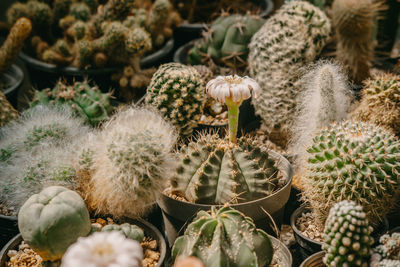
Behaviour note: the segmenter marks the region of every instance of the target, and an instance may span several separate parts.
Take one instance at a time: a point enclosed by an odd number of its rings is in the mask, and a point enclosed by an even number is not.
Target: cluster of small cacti
[[[400,233],[395,232],[390,235],[386,234],[380,237],[379,244],[375,249],[374,247],[374,253],[371,258],[370,267],[392,267],[400,265]]]
[[[260,85],[262,89],[260,97],[252,100],[256,114],[260,115],[268,130],[271,140],[282,146],[286,146],[293,121],[293,111],[296,107],[296,98],[300,90],[296,84],[299,69],[315,59],[327,41],[330,34],[330,21],[323,11],[309,3],[304,1],[295,1],[281,7],[260,29],[253,37],[249,45],[249,64],[250,74]]]
[[[200,75],[195,68],[178,63],[169,63],[160,66],[153,76],[147,90],[147,95],[145,100],[147,104],[155,107],[178,129],[180,136],[187,136],[191,135],[193,130],[197,125],[203,112],[203,108],[206,100],[204,84]]]
[[[252,220],[240,212],[229,207],[225,207],[218,210],[214,207],[211,207],[211,212],[199,211],[193,221],[188,226],[183,235],[176,240],[172,249],[172,257],[174,260],[181,256],[193,256],[197,257],[207,266],[235,266],[239,267],[243,266],[268,266],[272,261],[274,250],[270,239],[264,231],[256,228]]]
[[[10,122],[18,118],[19,114],[7,99],[3,92],[0,91],[0,127],[1,127]]]
[[[68,105],[81,117],[88,123],[93,126],[95,126],[102,122],[108,120],[113,108],[110,103],[111,93],[102,93],[97,86],[90,86],[87,81],[81,82],[76,82],[71,85],[67,85],[65,82],[59,81],[53,89],[48,88],[41,91],[36,91],[31,106],[42,105]]]
[[[255,15],[241,15],[237,14],[231,15],[223,14],[212,23],[210,29],[204,33],[205,37],[200,40],[195,42],[194,46],[188,54],[188,61],[191,65],[204,64],[208,60],[214,60],[216,64],[227,66],[235,70],[246,67],[247,66],[248,46],[251,38],[260,28],[264,24],[265,20]]]

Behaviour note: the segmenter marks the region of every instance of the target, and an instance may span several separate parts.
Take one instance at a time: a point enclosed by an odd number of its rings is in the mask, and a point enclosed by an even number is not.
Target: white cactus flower
[[[77,242],[69,247],[62,259],[61,267],[141,267],[143,258],[143,250],[141,246],[137,241],[126,238],[124,235],[116,231],[109,232],[97,232],[87,237],[80,237]]]
[[[227,76],[219,76],[209,81],[206,86],[206,92],[212,97],[221,103],[225,103],[226,98],[231,98],[233,102],[239,103],[244,100],[249,99],[253,93],[253,97],[257,97],[260,91],[260,87],[256,81],[252,79],[247,76],[243,77],[236,75],[231,75]]]

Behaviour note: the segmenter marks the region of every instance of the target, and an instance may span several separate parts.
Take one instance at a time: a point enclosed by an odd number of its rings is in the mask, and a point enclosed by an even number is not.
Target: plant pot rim
[[[9,220],[16,221],[18,220],[17,216],[11,215],[6,215],[0,214],[0,219],[4,219]]]
[[[279,246],[279,250],[283,251],[282,252],[282,254],[284,254],[286,259],[288,259],[284,262],[287,263],[289,267],[291,267],[293,263],[293,258],[292,254],[285,244],[283,242],[276,238],[271,235],[267,234],[273,244],[275,243],[276,244]]]
[[[118,71],[119,67],[92,68],[86,69],[80,69],[75,67],[69,66],[63,67],[59,67],[53,64],[47,63],[33,57],[21,51],[19,54],[19,56],[23,62],[32,67],[39,70],[51,73],[57,73],[65,75],[74,75],[76,76],[93,75],[110,74]],[[141,58],[140,63],[142,67],[150,66],[154,64],[158,61],[164,56],[168,54],[173,50],[174,44],[174,39],[170,38],[161,48],[154,52],[146,56]]]
[[[305,206],[301,206],[298,208],[291,214],[290,219],[290,225],[295,233],[303,238],[309,242],[322,246],[324,242],[320,242],[312,239],[305,235],[297,228],[296,223],[297,218],[300,217],[303,212],[306,211],[311,210],[307,207]]]
[[[12,64],[8,70],[1,74],[1,76],[11,76],[15,79],[15,83],[8,87],[3,89],[2,92],[6,95],[10,94],[12,92],[18,88],[22,83],[24,79],[24,74],[21,68],[15,64]]]
[[[181,60],[181,56],[185,51],[185,50],[189,51],[194,45],[197,42],[201,40],[202,40],[202,38],[198,38],[193,40],[192,40],[184,44],[179,47],[178,47],[173,56],[173,62],[177,63],[186,64],[187,64],[187,57],[185,61]]]
[[[301,263],[300,267],[307,267],[306,263],[307,264],[310,261],[314,259],[314,258],[318,260],[319,259],[321,259],[321,262],[324,255],[325,255],[325,251],[320,251],[318,252],[317,252],[313,254],[308,257]]]

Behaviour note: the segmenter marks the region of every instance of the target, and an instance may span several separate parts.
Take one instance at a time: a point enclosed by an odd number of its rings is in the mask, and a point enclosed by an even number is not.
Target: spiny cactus
[[[360,266],[367,267],[372,250],[371,246],[374,242],[373,238],[370,235],[372,231],[372,227],[369,226],[368,220],[362,206],[356,205],[356,203],[352,201],[348,201],[344,200],[334,205],[331,209],[325,225],[324,236],[324,241],[323,248],[326,253],[323,259],[324,263],[328,266],[336,267],[337,266]]]
[[[174,260],[179,256],[195,256],[202,260],[206,266],[232,266],[236,267],[245,266],[269,266],[272,260],[273,252],[272,244],[267,234],[263,231],[256,228],[252,220],[241,213],[229,207],[225,207],[218,210],[214,207],[211,207],[211,212],[199,211],[193,221],[188,226],[183,236],[179,237],[176,240],[172,249],[172,257]]]
[[[5,124],[18,118],[19,116],[19,114],[18,113],[7,99],[3,92],[0,91],[0,127],[4,126]],[[1,162],[1,158],[0,160]]]
[[[360,83],[370,76],[370,70],[374,47],[372,40],[374,21],[378,13],[382,8],[382,1],[366,0],[357,0],[353,1],[343,0],[335,0],[332,6],[332,21],[337,39],[336,58],[345,65],[350,73],[350,76],[355,82]]]
[[[310,205],[316,217],[316,224],[323,225],[330,209],[334,203],[343,200],[351,200],[363,206],[372,225],[377,225],[381,218],[387,214],[394,206],[399,196],[400,190],[400,143],[398,139],[384,129],[373,124],[347,121],[339,124],[333,124],[329,128],[320,130],[313,139],[313,143],[308,149],[308,162],[304,175],[305,189],[303,193],[304,198]]]
[[[374,250],[374,253],[371,258],[370,267],[394,267],[400,265],[400,233],[394,232],[392,235],[386,234],[380,237],[379,244]]]
[[[114,216],[141,216],[155,199],[155,193],[165,188],[167,180],[174,168],[174,164],[171,152],[176,140],[172,127],[164,121],[162,117],[153,111],[131,107],[116,114],[105,126],[104,130],[96,136],[89,146],[93,153],[92,175],[89,182],[89,187],[84,193],[91,208],[95,211],[102,214],[110,214]]]
[[[81,82],[76,82],[72,85],[68,85],[60,80],[51,91],[49,88],[41,91],[36,91],[31,106],[53,104],[60,105],[67,104],[81,117],[88,123],[93,126],[97,125],[102,122],[106,121],[113,110],[113,108],[110,104],[111,93],[102,93],[97,86],[90,86],[87,81]]]
[[[275,161],[271,159],[265,146],[261,146],[250,139],[245,137],[240,138],[235,145],[227,140],[220,139],[217,134],[201,136],[194,142],[189,143],[187,147],[183,147],[179,155],[180,163],[171,179],[172,190],[175,194],[183,196],[190,202],[205,204],[217,204],[234,203],[252,200],[267,196],[273,193],[278,186],[279,178],[278,170],[275,166]]]
[[[181,136],[189,136],[197,125],[203,111],[203,107],[205,102],[205,89],[198,72],[192,67],[177,63],[169,63],[161,65],[153,76],[147,90],[146,103],[158,108],[164,116],[170,120],[173,125],[177,127]]]
[[[364,88],[362,92],[362,100],[352,115],[353,119],[365,121],[368,121],[392,130],[396,135],[400,136],[400,76],[388,73],[385,73],[364,81]]]
[[[212,23],[209,31],[205,33],[205,38],[200,41],[195,43],[193,49],[189,52],[188,59],[190,64],[194,65],[202,63],[209,58],[213,59],[217,64],[221,64],[232,68],[237,69],[247,66],[248,45],[252,37],[260,28],[264,24],[265,20],[257,16],[251,15],[225,15],[221,16]]]
[[[83,21],[87,21],[90,19],[91,11],[89,7],[84,3],[76,2],[78,3],[74,3],[70,6],[69,15],[73,16],[75,19]]]
[[[306,150],[312,143],[313,135],[319,130],[328,126],[333,122],[340,122],[346,118],[352,99],[352,92],[347,82],[347,78],[343,72],[342,67],[333,62],[325,61],[320,61],[310,66],[310,70],[301,78],[300,82],[302,88],[297,101],[297,113],[294,121],[289,148],[290,153],[296,158],[295,163],[297,170],[305,166],[307,154]]]
[[[328,17],[319,9],[308,2],[297,1],[285,5],[261,27],[259,31],[253,36],[249,46],[249,62],[250,75],[259,83],[262,90],[260,97],[252,100],[256,114],[260,115],[273,142],[284,147],[287,145],[292,124],[294,112],[296,105],[296,98],[300,90],[296,84],[298,77],[298,70],[315,59],[327,41],[330,33],[330,23]]]

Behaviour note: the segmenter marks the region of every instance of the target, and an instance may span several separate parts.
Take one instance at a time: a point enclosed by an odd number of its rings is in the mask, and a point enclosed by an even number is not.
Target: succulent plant
[[[176,140],[173,129],[158,113],[145,109],[131,108],[116,114],[105,126],[102,132],[97,135],[89,145],[93,153],[93,171],[89,183],[89,188],[84,193],[91,209],[102,214],[110,214],[116,217],[125,216],[139,216],[145,213],[155,199],[155,193],[160,191],[166,186],[167,180],[174,167],[173,158],[171,152]]]
[[[308,149],[308,163],[303,174],[305,187],[303,194],[304,198],[310,205],[316,217],[316,224],[323,225],[330,209],[334,203],[344,200],[354,201],[363,206],[370,222],[374,226],[393,208],[399,196],[400,182],[400,144],[399,140],[383,128],[367,123],[346,121],[321,130],[314,136],[312,145]]]
[[[156,107],[166,118],[170,120],[173,125],[176,126],[181,136],[187,136],[191,135],[193,130],[197,125],[202,114],[205,101],[204,85],[201,80],[198,72],[192,67],[177,63],[168,63],[160,66],[153,76],[147,90],[146,103]]]
[[[45,261],[53,261],[61,259],[67,248],[77,240],[81,236],[86,236],[89,232],[91,228],[89,213],[85,203],[78,193],[60,186],[53,186],[45,189],[38,194],[32,195],[24,204],[21,208],[18,214],[18,227],[25,242]]]
[[[41,91],[36,91],[33,102],[31,102],[31,106],[52,104],[61,105],[67,104],[81,117],[88,123],[93,126],[95,126],[109,119],[109,115],[113,112],[113,108],[110,103],[111,93],[102,93],[97,86],[90,86],[87,81],[81,82],[76,82],[72,85],[68,85],[60,80],[51,91],[49,88]]]
[[[176,240],[172,249],[172,258],[175,259],[179,256],[194,256],[199,258],[207,266],[267,266],[272,262],[273,249],[272,244],[267,234],[263,231],[256,228],[252,220],[241,213],[229,207],[225,207],[218,210],[212,206],[211,212],[199,211],[193,221],[188,226],[183,236],[179,237]]]
[[[188,56],[189,63],[193,65],[204,63],[204,61],[210,58],[214,60],[218,64],[225,65],[235,69],[247,66],[248,46],[251,38],[261,27],[264,24],[265,20],[257,16],[251,15],[242,15],[236,14],[234,15],[223,15],[216,19],[211,25],[210,29],[205,34],[205,38],[195,43]]]
[[[118,225],[114,224],[110,224],[103,227],[101,231],[117,231],[122,233],[127,238],[138,241],[138,242],[142,242],[144,238],[144,231],[139,227],[135,225],[132,225],[128,223],[123,223],[125,224]]]
[[[370,235],[373,229],[369,225],[366,214],[363,210],[363,207],[356,204],[355,202],[345,200],[335,204],[330,210],[329,215],[325,224],[323,249],[326,253],[323,260],[327,266],[363,266],[367,267],[372,250],[371,247],[374,242],[373,238]]]
[[[124,237],[121,233],[114,231],[112,232],[98,232],[86,237],[79,238],[77,242],[70,246],[62,259],[61,267],[92,266],[108,266],[131,267],[142,267],[143,253],[142,248],[138,242]]]
[[[250,74],[260,85],[262,89],[260,97],[252,100],[256,114],[260,115],[271,141],[285,148],[289,139],[297,97],[300,90],[296,84],[300,68],[313,61],[326,43],[330,33],[330,23],[328,17],[320,9],[305,1],[295,1],[281,7],[259,30],[252,38],[249,47],[249,55],[248,59]]]
[[[356,120],[368,121],[392,130],[396,135],[400,136],[400,76],[388,73],[385,73],[364,81],[364,88],[362,92],[362,98],[360,103],[357,107],[355,111],[353,111],[352,118]]]
[[[3,92],[0,91],[0,127],[2,127],[6,124],[18,118],[19,117],[19,113],[18,113],[7,99]],[[0,160],[1,162],[1,158]]]
[[[371,256],[370,267],[390,267],[399,266],[400,262],[400,233],[395,232],[390,235],[389,234],[385,234],[380,237],[379,244],[374,250],[374,254]]]
[[[184,256],[182,257],[178,257],[175,262],[173,266],[174,267],[205,267],[205,266],[199,258],[192,256]]]

